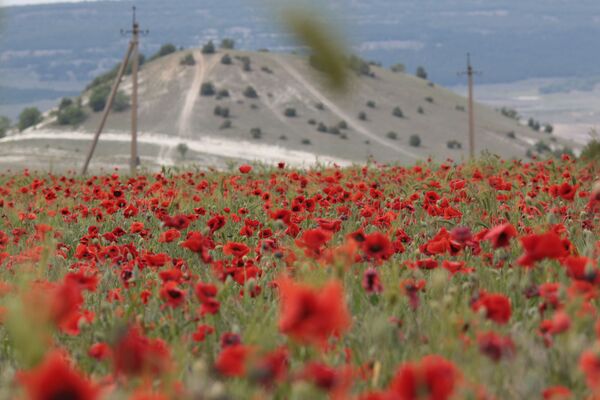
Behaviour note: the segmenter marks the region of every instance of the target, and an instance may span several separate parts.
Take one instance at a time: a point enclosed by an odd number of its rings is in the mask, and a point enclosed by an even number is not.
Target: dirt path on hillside
[[[201,51],[194,51],[193,54],[196,60],[196,64],[193,81],[187,93],[178,121],[178,137],[190,137],[192,133],[191,118],[194,105],[200,95],[200,88],[206,76],[215,65],[217,59],[215,56],[211,61],[207,63]]]
[[[379,137],[371,132],[363,126],[354,118],[335,104],[325,96],[288,63],[279,57],[271,57],[277,63],[290,75],[296,80],[308,91],[336,115],[347,122],[349,126],[365,137],[386,147],[391,148],[406,156],[416,160],[422,158],[417,155],[397,145]]]

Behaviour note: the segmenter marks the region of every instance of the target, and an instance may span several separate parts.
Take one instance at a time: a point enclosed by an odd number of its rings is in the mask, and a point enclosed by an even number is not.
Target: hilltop
[[[198,49],[175,52],[144,64],[139,75],[140,88],[139,125],[141,163],[147,167],[191,163],[221,167],[230,162],[258,160],[273,163],[282,160],[295,165],[306,165],[316,161],[346,164],[374,159],[381,162],[411,163],[430,157],[440,160],[465,158],[467,150],[467,124],[466,99],[425,79],[371,65],[360,65],[360,73],[353,74],[350,91],[343,95],[329,92],[306,58],[297,55],[221,50],[209,55]],[[2,161],[6,164],[18,166],[25,162],[44,168],[80,165],[102,114],[88,108],[92,90],[86,90],[81,97],[87,116],[84,122],[74,127],[59,126],[51,111],[39,126],[3,140],[0,151],[11,156]],[[477,151],[487,150],[504,157],[523,158],[535,145],[544,142],[550,148],[559,148],[565,145],[548,134],[535,131],[496,110],[476,105]],[[127,166],[130,114],[126,111],[112,113],[94,159],[93,167]],[[131,93],[131,79],[127,76],[120,87],[127,94]],[[182,62],[187,55],[188,63]]]

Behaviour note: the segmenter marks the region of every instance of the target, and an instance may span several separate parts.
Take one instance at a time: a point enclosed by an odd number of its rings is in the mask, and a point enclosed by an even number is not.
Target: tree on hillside
[[[90,108],[95,112],[103,111],[106,105],[111,89],[110,85],[103,85],[98,87],[93,90],[90,96],[89,103]],[[112,108],[114,111],[119,112],[126,110],[129,107],[130,99],[128,95],[121,91],[118,91],[115,97]]]
[[[66,98],[62,98],[60,103],[59,104],[59,111],[64,109],[72,105],[73,105],[73,101],[71,98],[65,97]]]
[[[180,60],[180,64],[186,66],[193,66],[197,63],[196,62],[192,53],[188,53]]]
[[[258,98],[258,94],[255,89],[251,86],[248,86],[244,91],[243,93],[245,97],[253,99]]]
[[[122,91],[118,91],[116,95],[114,100],[112,109],[116,112],[120,112],[124,111],[128,109],[130,105],[130,98],[127,94]]]
[[[233,39],[229,38],[225,38],[221,41],[220,48],[223,49],[230,49],[230,50],[235,48],[235,42]]]
[[[75,104],[71,104],[59,110],[57,117],[57,121],[59,125],[70,125],[75,126],[81,124],[86,118],[85,112],[81,106]]]
[[[176,149],[182,159],[184,159],[189,149],[188,145],[185,143],[179,143],[176,147]]]
[[[391,66],[390,69],[393,72],[398,73],[402,73],[406,71],[406,69],[405,65],[401,63],[397,63],[397,64]]]
[[[214,54],[216,51],[216,49],[212,40],[211,40],[203,46],[202,51],[203,54]]]
[[[11,124],[11,122],[9,118],[5,116],[0,116],[0,138],[1,138],[5,137],[7,132],[10,128]]]
[[[352,55],[348,58],[347,63],[348,67],[358,75],[367,76],[372,76],[371,68],[369,63],[356,55]]]
[[[171,43],[167,43],[167,44],[162,45],[156,54],[151,57],[152,60],[171,54],[177,51],[177,49],[175,45]]]
[[[41,122],[42,120],[42,114],[38,108],[34,107],[25,108],[20,114],[18,126],[20,131],[22,131]]]
[[[118,63],[110,70],[94,78],[92,82],[86,87],[86,91],[100,86],[106,84],[112,85],[117,75],[121,65],[121,63]],[[126,68],[125,72],[126,76],[132,74],[133,60],[130,60]],[[141,67],[145,62],[145,54],[139,54],[138,59],[138,63]],[[150,60],[157,58],[156,54]]]
[[[424,67],[420,66],[419,66],[416,71],[416,76],[422,79],[425,79],[425,81],[428,77],[428,75]]]

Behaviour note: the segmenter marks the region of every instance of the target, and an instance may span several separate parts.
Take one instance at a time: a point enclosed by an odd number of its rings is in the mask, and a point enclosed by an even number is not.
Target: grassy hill
[[[372,159],[382,162],[410,163],[427,158],[460,160],[467,155],[467,124],[466,99],[428,81],[403,73],[397,73],[372,65],[368,74],[355,74],[349,91],[343,95],[329,92],[306,58],[293,55],[228,50],[206,55],[199,50],[187,50],[173,53],[145,64],[140,72],[140,104],[139,108],[140,154],[143,165],[151,168],[166,164],[193,163],[221,167],[230,162],[261,160],[270,164],[282,160],[295,165],[311,164],[317,161],[347,164]],[[40,125],[0,142],[0,153],[11,154],[3,163],[18,166],[22,164],[61,168],[80,165],[102,114],[87,109],[88,118],[79,126],[66,128],[58,125],[51,112]],[[476,152],[489,151],[504,157],[522,158],[537,143],[543,141],[552,149],[566,146],[550,135],[534,131],[497,111],[477,104],[476,111]],[[126,165],[129,152],[127,144],[130,116],[128,110],[111,114],[93,163],[95,168]],[[131,92],[131,80],[126,76],[121,87],[126,94]],[[185,65],[180,62],[187,54],[193,57],[194,65]],[[82,94],[82,103],[87,106],[91,94],[89,90]],[[223,63],[226,54],[231,63]]]

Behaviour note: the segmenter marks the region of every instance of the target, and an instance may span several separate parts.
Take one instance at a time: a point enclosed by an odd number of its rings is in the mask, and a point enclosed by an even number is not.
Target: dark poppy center
[[[53,393],[47,398],[50,400],[78,400],[82,399],[82,396],[73,388],[60,388],[60,389]]]

